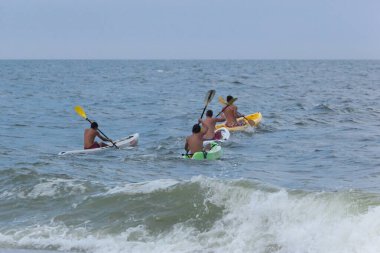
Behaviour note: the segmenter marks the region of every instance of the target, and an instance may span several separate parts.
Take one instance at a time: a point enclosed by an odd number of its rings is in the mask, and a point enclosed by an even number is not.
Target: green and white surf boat
[[[211,145],[211,149],[209,151],[197,152],[193,154],[185,154],[181,156],[186,159],[201,160],[215,160],[220,159],[223,153],[222,151],[222,147],[216,142],[211,142],[210,145]]]

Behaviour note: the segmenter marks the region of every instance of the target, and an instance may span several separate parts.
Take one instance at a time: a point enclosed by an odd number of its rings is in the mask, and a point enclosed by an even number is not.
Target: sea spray
[[[54,217],[44,224],[27,226],[14,229],[1,228],[0,244],[7,247],[49,249],[91,252],[196,252],[202,251],[219,252],[276,252],[280,253],[303,252],[317,253],[328,252],[338,253],[357,252],[379,252],[380,244],[377,239],[380,235],[380,222],[377,218],[380,214],[377,195],[355,191],[333,192],[314,192],[284,189],[270,186],[252,180],[220,180],[200,176],[185,181],[161,180],[139,184],[126,185],[123,189],[116,187],[107,191],[101,196],[90,197],[66,214],[64,218],[58,216]],[[104,213],[100,216],[90,215],[95,206]],[[127,202],[141,205],[139,211],[134,210],[136,206],[124,204]],[[69,216],[70,212],[78,214],[86,212],[88,216]],[[100,204],[107,204],[111,207],[100,208]]]

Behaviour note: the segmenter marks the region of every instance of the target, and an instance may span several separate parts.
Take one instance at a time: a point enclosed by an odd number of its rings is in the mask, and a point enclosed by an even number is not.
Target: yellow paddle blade
[[[223,105],[231,105],[239,98],[233,98],[228,104],[221,95],[220,97],[219,95],[218,99],[219,103],[221,103]]]
[[[78,105],[74,107],[75,110],[77,114],[85,119],[87,119],[87,118],[86,114],[84,110],[81,106]]]
[[[221,103],[223,105],[227,105],[227,103],[222,96],[219,96],[218,99],[219,103]]]

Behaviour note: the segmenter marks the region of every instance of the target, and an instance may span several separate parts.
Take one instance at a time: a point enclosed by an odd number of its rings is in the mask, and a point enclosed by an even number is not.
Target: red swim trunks
[[[93,145],[86,149],[90,149],[99,148],[102,147],[96,142],[95,142],[92,144]]]
[[[219,140],[222,139],[222,135],[221,131],[216,131],[218,132],[215,132],[214,140],[215,138],[215,140]]]
[[[229,125],[226,124],[227,127],[233,127],[244,126],[246,124],[245,121],[238,121],[237,123]]]

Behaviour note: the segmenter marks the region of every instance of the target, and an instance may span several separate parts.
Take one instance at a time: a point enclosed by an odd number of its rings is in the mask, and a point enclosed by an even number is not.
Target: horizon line
[[[376,61],[380,60],[380,58],[0,58],[0,61],[23,60],[34,60],[38,61],[43,60],[58,60],[62,61],[66,60],[70,61],[71,60],[87,60],[120,61],[153,61],[155,60],[160,61],[220,61],[277,61],[319,61],[323,60],[328,61]]]

